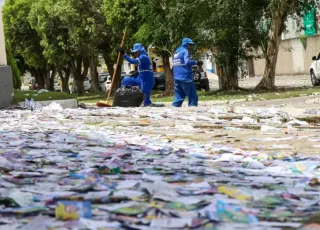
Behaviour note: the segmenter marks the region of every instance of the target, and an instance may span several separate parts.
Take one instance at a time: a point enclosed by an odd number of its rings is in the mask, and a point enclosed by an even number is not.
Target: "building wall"
[[[318,35],[312,36],[307,36],[307,45],[306,50],[303,46],[300,40],[301,36],[305,34],[304,29],[300,26],[296,18],[289,17],[286,23],[286,30],[281,37],[282,39],[278,56],[278,60],[276,70],[276,75],[288,75],[309,74],[309,68],[312,62],[312,57],[317,56],[320,51],[320,9],[316,9],[315,17],[317,25],[318,31]],[[254,60],[255,74],[257,76],[262,76],[264,72],[265,64],[264,59]],[[304,22],[304,18],[300,18],[299,21],[303,27]]]
[[[286,26],[286,30],[282,35],[282,40],[288,39],[297,38],[304,34],[304,31],[300,29],[296,19],[295,19],[291,17],[287,19]]]
[[[312,36],[307,38],[307,46],[305,50],[300,40],[300,38],[296,38],[284,40],[281,41],[278,57],[277,65],[276,70],[276,75],[288,75],[309,74],[309,68],[312,62],[312,57],[318,55],[320,51],[320,35],[315,35],[317,36]],[[264,59],[259,59],[254,61],[255,69],[255,76],[262,76],[264,72],[265,64]]]

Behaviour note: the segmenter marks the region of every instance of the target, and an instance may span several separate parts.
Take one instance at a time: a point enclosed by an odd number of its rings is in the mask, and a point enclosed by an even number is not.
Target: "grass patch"
[[[75,95],[77,94],[68,94],[61,92],[45,92],[40,94],[39,95],[37,91],[25,91],[15,90],[14,93],[14,102],[17,103],[25,101],[25,99],[29,99],[33,98],[36,101],[58,100],[71,99],[77,99],[79,102],[84,103],[95,103],[98,101],[102,100],[106,100],[107,95],[104,93],[91,94],[89,93],[85,95],[81,96]]]
[[[270,91],[258,91],[246,90],[230,91],[226,92],[222,91],[211,91],[207,92],[203,91],[198,91],[199,102],[200,101],[232,100],[239,99],[243,99],[255,101],[267,100],[282,99],[297,97],[304,95],[308,96],[314,93],[320,93],[320,87],[316,87],[314,88],[281,88]],[[173,102],[173,96],[167,97],[161,97],[162,92],[157,92],[153,92],[152,96],[153,102]]]
[[[14,103],[17,103],[25,101],[25,99],[29,99],[33,98],[36,101],[58,100],[68,99],[72,99],[76,97],[73,95],[68,94],[60,92],[44,92],[39,94],[37,91],[25,91],[15,90],[14,93]]]
[[[99,101],[106,101],[107,95],[107,93],[103,92],[99,92],[101,93],[91,94],[87,94],[82,96],[78,96],[76,97],[80,103],[94,103],[94,104],[98,102]],[[110,100],[110,103],[112,103],[112,97]]]

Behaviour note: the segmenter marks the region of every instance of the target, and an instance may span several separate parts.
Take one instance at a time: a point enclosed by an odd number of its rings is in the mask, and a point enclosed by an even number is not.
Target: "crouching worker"
[[[132,47],[134,48],[130,51],[134,54],[134,58],[129,57],[122,48],[119,48],[119,51],[122,55],[130,64],[134,64],[138,65],[138,70],[139,76],[135,79],[124,79],[122,83],[125,86],[138,86],[140,83],[141,90],[145,95],[145,99],[143,103],[143,106],[151,106],[152,104],[150,97],[151,97],[151,92],[154,86],[155,82],[152,65],[147,53],[144,47],[139,42]]]
[[[141,78],[139,77],[139,73],[135,71],[134,71],[131,76],[128,76],[124,77],[121,83],[121,85],[125,87],[128,86],[139,86],[140,88],[141,84]]]

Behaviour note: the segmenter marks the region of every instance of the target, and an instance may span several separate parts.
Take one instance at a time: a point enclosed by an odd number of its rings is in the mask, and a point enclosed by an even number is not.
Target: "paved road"
[[[298,75],[296,76],[277,76],[276,79],[276,86],[281,87],[301,87],[305,86],[308,87],[312,87],[311,80],[310,82],[310,77],[306,75]],[[260,82],[262,78],[260,77],[254,77],[256,78],[252,78],[240,79],[239,82],[240,87],[247,88],[253,88]],[[208,75],[210,82],[210,86],[212,90],[216,90],[219,89],[218,81],[218,77],[216,75],[212,74],[208,74]],[[22,90],[29,90],[29,86],[22,86]]]
[[[311,80],[310,82],[310,77],[307,75],[299,75],[295,76],[276,76],[276,86],[281,87],[304,87],[304,86],[308,87],[312,87]],[[253,77],[255,78],[251,78],[241,79],[239,81],[239,86],[245,88],[254,88],[261,81],[262,77]],[[208,75],[209,77],[210,82],[210,86],[212,90],[217,90],[219,87],[218,83],[218,79],[216,75]]]

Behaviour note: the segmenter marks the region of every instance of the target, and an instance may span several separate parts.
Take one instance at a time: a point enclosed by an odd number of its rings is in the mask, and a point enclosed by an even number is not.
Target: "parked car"
[[[310,67],[310,72],[311,82],[313,86],[319,86],[320,84],[320,52],[317,58],[315,55],[312,59],[313,61],[313,62]]]
[[[62,91],[62,89],[59,82],[57,81],[59,80],[55,80],[54,83],[54,90],[60,92]]]
[[[165,73],[163,72],[154,72],[155,81],[155,85],[154,85],[153,89],[157,90],[161,90],[164,91],[165,89]]]
[[[110,90],[112,81],[111,80],[111,76],[109,75],[106,80],[104,84],[103,90],[104,92],[108,92]]]
[[[105,84],[108,78],[110,78],[110,74],[108,73],[101,73],[99,76],[99,85],[102,91],[103,90],[104,92],[105,88]]]
[[[112,76],[109,75],[109,73],[107,77],[104,81],[102,89],[104,92],[108,92],[110,90],[112,81]],[[132,73],[137,71],[131,71],[129,74],[129,75],[125,72],[121,72],[120,80],[122,81],[124,78],[125,77],[133,77],[133,74]]]
[[[86,92],[90,91],[91,87],[91,82],[89,78],[87,77],[85,77],[84,82],[84,86],[85,92]],[[76,82],[74,79],[72,86],[72,90],[71,88],[72,93],[76,93],[77,89]]]
[[[209,80],[206,73],[201,66],[193,66],[193,79],[195,83],[197,90],[205,89],[203,90],[208,91],[210,90],[210,85]],[[165,90],[165,73],[163,72],[156,72],[154,73],[155,81],[155,85],[153,89],[158,90]]]
[[[197,65],[192,67],[193,71],[193,79],[195,83],[195,85],[198,91],[199,90],[204,89],[206,91],[210,91],[210,85],[209,80],[206,73],[201,66],[200,66]]]

